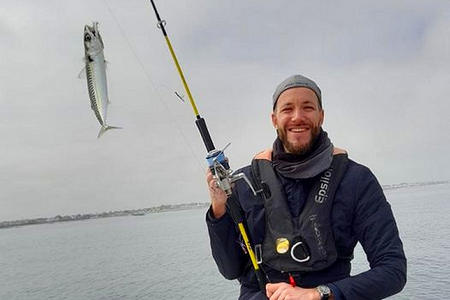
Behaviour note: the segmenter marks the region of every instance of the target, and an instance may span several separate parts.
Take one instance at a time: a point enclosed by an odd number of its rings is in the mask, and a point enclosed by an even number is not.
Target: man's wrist
[[[211,208],[213,217],[216,219],[218,219],[222,217],[226,212],[226,207],[227,206],[223,205],[212,203]]]

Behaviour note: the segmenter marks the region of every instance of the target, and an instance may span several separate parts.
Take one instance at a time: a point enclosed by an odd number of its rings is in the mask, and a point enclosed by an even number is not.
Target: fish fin
[[[107,131],[111,129],[122,129],[122,127],[112,126],[106,125],[101,127],[99,132],[97,138],[99,138]]]
[[[83,67],[79,73],[77,77],[80,79],[82,79],[82,73],[85,72],[86,68],[87,67]]]

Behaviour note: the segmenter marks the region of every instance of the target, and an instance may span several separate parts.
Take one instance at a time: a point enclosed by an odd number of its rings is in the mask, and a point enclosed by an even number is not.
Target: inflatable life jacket
[[[280,272],[306,272],[322,270],[334,263],[338,257],[330,221],[331,211],[335,192],[347,168],[348,162],[348,155],[343,151],[335,151],[331,166],[321,174],[317,176],[317,180],[313,184],[301,214],[293,219],[288,206],[286,196],[279,179],[272,166],[271,155],[256,156],[251,163],[254,177],[254,182],[264,201],[266,229],[263,245],[257,245],[257,250],[260,262]]]

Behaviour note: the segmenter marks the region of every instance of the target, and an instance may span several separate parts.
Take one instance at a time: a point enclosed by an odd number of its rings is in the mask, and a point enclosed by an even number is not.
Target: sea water
[[[205,209],[189,210],[150,214],[143,216],[120,217],[0,229],[0,299],[237,299],[239,288],[237,281],[229,281],[221,277],[211,255],[205,221]],[[440,298],[450,293],[450,243],[449,239],[450,231],[450,184],[442,184],[385,191],[395,215],[408,260],[408,281],[404,290],[389,299],[429,299]],[[359,245],[355,251],[352,275],[369,269],[364,253]]]

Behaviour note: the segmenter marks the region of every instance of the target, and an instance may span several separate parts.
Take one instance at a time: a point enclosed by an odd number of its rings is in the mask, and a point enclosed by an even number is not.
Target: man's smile
[[[301,133],[306,131],[309,130],[309,127],[295,127],[293,128],[289,128],[288,131],[290,132],[297,133]]]

